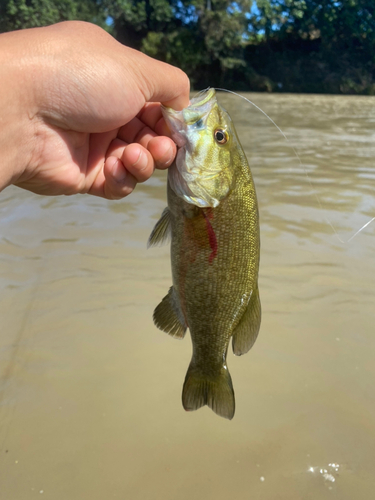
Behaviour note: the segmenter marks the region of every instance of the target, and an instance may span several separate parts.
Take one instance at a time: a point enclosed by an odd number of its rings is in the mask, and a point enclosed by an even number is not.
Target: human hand
[[[160,102],[176,109],[181,109],[189,104],[189,80],[182,71],[122,45],[98,26],[81,22],[66,22],[51,26],[0,35],[0,68],[1,78],[5,85],[0,96],[0,145],[6,160],[6,168],[0,171],[0,189],[11,183],[39,194],[51,195],[87,193],[112,199],[118,199],[130,194],[137,182],[148,180],[155,168],[168,168],[176,155],[176,146],[170,138],[161,114]]]

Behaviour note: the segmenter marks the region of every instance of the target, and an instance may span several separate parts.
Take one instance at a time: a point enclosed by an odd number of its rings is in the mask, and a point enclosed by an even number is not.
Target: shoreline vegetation
[[[47,25],[66,20],[81,20],[95,23],[107,30],[119,41],[158,59],[180,67],[188,74],[194,88],[223,87],[238,91],[375,95],[375,0],[322,0],[239,0],[235,2],[228,0],[0,0],[0,32]]]

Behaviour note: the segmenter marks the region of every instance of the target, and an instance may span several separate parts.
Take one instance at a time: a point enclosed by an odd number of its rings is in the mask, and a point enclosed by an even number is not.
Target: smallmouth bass
[[[215,89],[208,89],[193,99],[188,107],[181,111],[164,108],[163,115],[172,132],[172,137],[179,149],[175,161],[168,171],[168,204],[149,239],[149,246],[160,243],[171,236],[171,259],[173,284],[168,293],[154,311],[154,323],[158,328],[176,338],[182,339],[189,327],[193,346],[192,359],[183,385],[182,403],[186,411],[195,410],[206,405],[223,418],[232,419],[235,411],[234,391],[226,360],[229,342],[232,337],[233,354],[241,355],[247,352],[255,342],[260,328],[261,310],[258,288],[258,276],[260,249],[258,206],[251,172],[229,114],[217,103]]]

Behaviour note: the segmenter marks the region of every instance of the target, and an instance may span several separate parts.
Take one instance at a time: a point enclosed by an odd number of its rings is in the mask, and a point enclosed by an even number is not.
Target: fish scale
[[[210,89],[191,102],[187,113],[166,109],[163,115],[181,146],[175,162],[169,169],[167,194],[168,206],[162,217],[163,227],[158,223],[150,237],[150,246],[164,240],[167,232],[171,234],[171,258],[173,285],[168,294],[154,311],[154,323],[162,330],[178,338],[183,338],[188,326],[193,347],[192,359],[184,383],[182,400],[185,410],[195,410],[207,404],[219,415],[229,419],[233,418],[235,409],[234,392],[226,361],[229,342],[233,337],[233,351],[238,355],[246,353],[255,342],[260,326],[261,311],[258,289],[258,278],[260,243],[257,199],[250,169],[230,117],[217,102],[214,90]],[[192,121],[191,116],[197,121],[201,120],[204,125],[199,131]],[[215,141],[217,130],[222,143]],[[184,155],[184,147],[189,150],[189,155]],[[190,172],[199,172],[195,178]]]

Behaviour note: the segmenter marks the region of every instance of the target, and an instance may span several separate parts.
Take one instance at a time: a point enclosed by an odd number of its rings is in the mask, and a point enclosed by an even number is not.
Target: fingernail
[[[115,163],[114,164],[112,172],[113,174],[114,179],[119,183],[123,183],[126,177],[126,171],[121,161],[117,159]]]
[[[173,147],[170,146],[166,152],[156,163],[158,168],[165,168],[169,166],[172,162],[174,158],[173,153]]]

